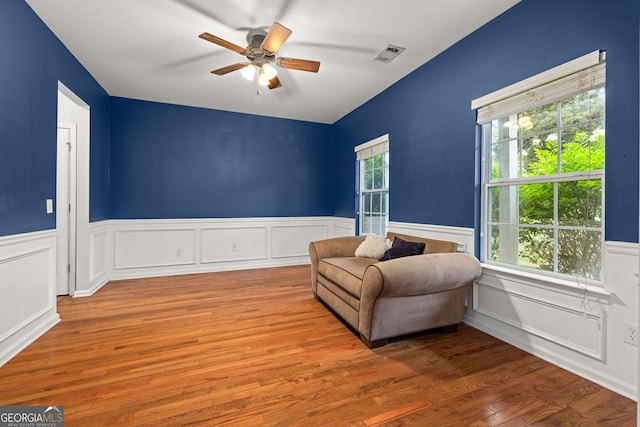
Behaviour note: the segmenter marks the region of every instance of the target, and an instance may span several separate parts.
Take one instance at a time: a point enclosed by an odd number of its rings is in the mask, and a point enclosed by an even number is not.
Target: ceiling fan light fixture
[[[243,68],[241,72],[244,78],[249,81],[253,81],[255,76],[256,68],[253,64],[250,64]]]
[[[267,63],[266,63],[262,65],[262,68],[261,73],[265,75],[268,81],[269,80],[270,80],[277,75],[277,72],[275,68],[271,65]]]
[[[258,84],[262,86],[268,86],[270,80],[264,72],[261,69],[258,80]]]

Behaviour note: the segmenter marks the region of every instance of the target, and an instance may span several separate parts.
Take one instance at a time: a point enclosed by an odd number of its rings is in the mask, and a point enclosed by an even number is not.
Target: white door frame
[[[57,295],[74,295],[76,285],[76,248],[77,244],[76,235],[77,224],[76,217],[76,200],[77,148],[77,124],[65,123],[58,123],[58,131],[67,130],[68,140],[60,140],[60,133],[58,133],[57,146],[56,200],[56,207],[57,257]]]
[[[58,115],[57,122],[76,125],[75,163],[76,167],[75,185],[71,187],[76,189],[71,193],[75,198],[75,209],[71,210],[75,217],[75,236],[73,240],[75,244],[75,254],[72,258],[72,269],[75,281],[74,288],[69,290],[69,295],[76,296],[85,292],[89,288],[91,274],[90,247],[89,191],[90,171],[90,106],[61,82],[58,82]]]

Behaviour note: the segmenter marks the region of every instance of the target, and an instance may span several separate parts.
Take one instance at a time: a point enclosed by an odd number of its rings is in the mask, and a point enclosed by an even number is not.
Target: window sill
[[[600,283],[596,285],[586,283],[586,289],[583,278],[579,284],[575,281],[539,274],[489,263],[482,263],[483,273],[488,273],[495,276],[502,275],[517,279],[518,278],[526,280],[528,283],[558,290],[561,289],[573,293],[577,293],[593,295],[598,297],[609,299],[614,295],[605,289]]]

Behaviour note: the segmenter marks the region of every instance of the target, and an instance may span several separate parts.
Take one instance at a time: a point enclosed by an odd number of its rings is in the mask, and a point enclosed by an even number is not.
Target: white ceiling
[[[333,123],[484,24],[514,5],[520,0],[233,0],[25,0],[110,95],[129,98],[325,123]],[[277,53],[281,56],[321,61],[318,74],[278,68],[283,87],[272,90],[264,88],[259,93],[257,84],[243,79],[239,71],[222,76],[213,75],[209,71],[245,60],[244,56],[198,38],[202,32],[208,32],[243,47],[247,45],[246,36],[250,28],[268,27],[276,20],[294,32]],[[388,44],[406,47],[405,51],[390,63],[375,62],[372,58]]]

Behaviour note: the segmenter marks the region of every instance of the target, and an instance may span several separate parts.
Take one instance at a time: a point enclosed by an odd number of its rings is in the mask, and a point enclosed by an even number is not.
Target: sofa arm
[[[406,297],[436,294],[449,291],[459,294],[481,274],[481,265],[473,255],[457,253],[433,253],[395,259],[371,265],[365,270],[362,286],[359,313],[359,333],[368,341],[373,341],[385,338],[384,336],[373,336],[374,312],[379,307],[389,307],[384,303],[393,300],[401,300]]]
[[[481,266],[478,260],[472,255],[459,253],[437,253],[398,258],[373,265],[380,271],[382,278],[382,287],[378,297],[388,297],[421,295],[445,291],[468,285],[481,274]]]
[[[309,254],[311,265],[311,285],[313,293],[317,294],[317,270],[319,261],[324,258],[343,257],[350,257],[355,256],[355,252],[358,247],[364,240],[366,236],[347,236],[322,240],[309,243]]]
[[[371,265],[365,270],[361,292],[359,316],[359,332],[368,340],[372,340],[371,331],[374,309],[379,299],[409,296],[433,294],[467,286],[481,274],[481,266],[478,260],[472,255],[459,253],[433,253],[399,258]]]

